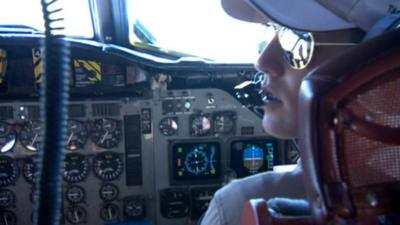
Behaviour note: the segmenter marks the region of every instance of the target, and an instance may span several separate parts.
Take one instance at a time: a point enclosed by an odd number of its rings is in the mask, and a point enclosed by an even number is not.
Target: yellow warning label
[[[7,53],[4,49],[0,49],[0,84],[4,82],[5,77],[7,68]]]
[[[99,62],[88,60],[74,60],[74,62],[75,72],[80,74],[80,75],[84,74],[87,80],[90,81],[94,82],[101,81],[102,77],[101,70],[101,63]]]
[[[32,50],[32,57],[34,68],[34,72],[36,83],[41,83],[42,81],[43,68],[42,59],[42,55],[40,49],[34,48]]]

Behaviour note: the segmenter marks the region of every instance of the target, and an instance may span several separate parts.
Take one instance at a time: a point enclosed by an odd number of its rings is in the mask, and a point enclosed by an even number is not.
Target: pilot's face
[[[276,137],[283,138],[292,138],[297,136],[297,96],[299,92],[300,84],[304,76],[309,72],[309,68],[301,70],[296,70],[292,69],[282,56],[282,50],[276,36],[268,45],[262,53],[259,58],[256,65],[259,70],[264,73],[265,81],[262,86],[262,90],[272,99],[267,103],[266,103],[261,107],[264,111],[263,122],[263,127],[266,132]]]
[[[300,85],[304,76],[308,74],[311,70],[336,54],[341,53],[350,47],[319,46],[315,48],[310,64],[306,68],[299,70],[293,69],[283,57],[282,49],[276,36],[263,51],[258,60],[256,66],[264,75],[265,80],[261,88],[264,93],[270,100],[260,107],[264,110],[263,120],[262,124],[265,131],[269,134],[279,138],[289,139],[297,137],[298,111],[298,96]]]

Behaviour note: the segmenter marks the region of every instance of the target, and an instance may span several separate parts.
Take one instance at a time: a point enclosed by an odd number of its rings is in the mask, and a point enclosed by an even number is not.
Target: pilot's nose
[[[281,48],[277,37],[274,37],[268,44],[263,51],[259,57],[255,66],[259,71],[264,73],[268,76],[279,76],[283,74],[284,70],[284,62],[285,64],[282,54],[282,50]]]

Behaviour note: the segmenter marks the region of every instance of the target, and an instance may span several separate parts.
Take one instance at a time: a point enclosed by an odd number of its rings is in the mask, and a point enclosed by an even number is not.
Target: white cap
[[[225,11],[230,15],[238,19],[253,22],[263,22],[272,21],[291,28],[308,31],[324,31],[337,30],[358,27],[366,31],[370,29],[379,19],[388,14],[400,13],[400,0],[220,0]]]

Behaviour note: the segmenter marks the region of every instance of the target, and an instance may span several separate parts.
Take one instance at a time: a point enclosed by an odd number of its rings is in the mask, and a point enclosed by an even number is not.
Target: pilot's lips
[[[261,94],[261,98],[263,103],[263,105],[267,105],[277,103],[282,103],[282,101],[271,91],[267,89],[263,89],[260,93]]]
[[[260,92],[263,104],[258,107],[260,110],[264,111],[264,115],[266,112],[267,114],[280,108],[281,107],[283,102],[273,94],[269,91],[264,89]]]

